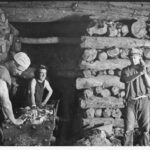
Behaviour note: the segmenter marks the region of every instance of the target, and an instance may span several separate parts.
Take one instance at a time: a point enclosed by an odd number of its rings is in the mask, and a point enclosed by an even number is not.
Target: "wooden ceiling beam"
[[[76,15],[80,16],[91,15],[95,15],[101,19],[109,19],[114,20],[127,18],[130,19],[144,17],[148,18],[149,17],[150,7],[150,3],[146,2],[121,2],[93,1],[63,1],[51,1],[45,2],[40,1],[42,2],[0,2],[0,8],[4,10],[10,22],[50,22],[59,20],[72,16]]]
[[[79,44],[81,43],[81,39],[78,37],[53,37],[39,38],[32,38],[20,37],[17,39],[19,39],[21,43],[26,44]]]

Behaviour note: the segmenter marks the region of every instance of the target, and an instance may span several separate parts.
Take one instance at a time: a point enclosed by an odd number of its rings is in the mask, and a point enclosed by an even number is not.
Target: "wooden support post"
[[[20,37],[19,39],[21,43],[26,44],[60,44],[58,43],[63,44],[80,44],[81,40],[80,42],[80,38],[70,37],[69,38],[65,37],[54,37],[40,38],[26,38]]]
[[[121,89],[117,88],[119,87],[113,86],[111,89],[113,96],[117,96],[119,94],[119,90]]]
[[[99,108],[95,110],[95,117],[101,117],[102,115],[102,110],[103,109]]]
[[[123,89],[119,94],[120,97],[123,98],[125,97],[125,91]]]
[[[89,98],[93,97],[93,90],[91,89],[85,89],[83,93],[85,98]]]
[[[87,118],[94,118],[95,110],[92,108],[90,108],[86,110],[86,114]]]
[[[111,108],[106,108],[102,113],[104,118],[109,118],[111,116],[112,110]]]
[[[96,118],[88,119],[90,118],[83,119],[83,125],[86,125],[84,126],[88,125],[92,127],[96,125],[101,124],[103,123],[104,125],[109,124],[113,124],[114,127],[124,127],[124,120],[122,119],[114,119],[110,117],[108,118],[104,118],[100,117],[102,118]]]
[[[100,86],[96,86],[98,87],[95,87],[95,93],[98,95],[100,95],[102,90],[104,89]]]
[[[108,56],[106,52],[100,52],[98,55],[98,59],[99,61],[103,61],[107,60]]]
[[[84,99],[80,98],[80,104],[81,108],[85,109],[88,108],[109,108],[107,107],[112,108],[124,108],[123,99],[121,98],[117,98],[112,96],[108,97],[98,97],[94,96],[88,99]]]
[[[103,89],[100,94],[101,94],[102,97],[107,97],[111,96],[111,93],[109,89]]]
[[[91,71],[89,70],[83,70],[83,76],[86,78],[92,77]]]
[[[131,64],[130,60],[126,59],[107,59],[109,60],[101,61],[95,61],[94,63],[90,63],[83,61],[81,62],[80,67],[80,68],[85,70],[86,69],[93,69],[99,71],[101,70],[114,69],[112,70],[117,69],[122,69]]]
[[[120,51],[119,50],[118,48],[114,48],[109,50],[108,49],[107,53],[110,58],[113,58],[118,56]]]
[[[114,75],[114,70],[110,69],[108,70],[107,71],[108,75]]]
[[[100,76],[88,78],[77,78],[76,83],[76,88],[79,89],[84,89],[93,87],[102,86],[106,88],[108,87],[115,86],[119,87],[120,89],[124,89],[125,87],[124,83],[120,82],[120,78],[117,76],[106,75],[102,75]]]
[[[84,48],[89,48],[102,49],[114,47],[121,48],[126,48],[141,47],[145,46],[150,47],[150,41],[148,40],[143,39],[139,39],[127,37],[112,37],[114,38],[110,37],[91,37],[86,36],[82,37],[82,42],[81,47]]]
[[[113,70],[117,69],[121,69],[120,70],[130,65],[131,63],[129,59],[107,59],[109,60],[101,61],[95,61],[94,63],[90,63],[83,61],[81,62],[80,67],[81,70],[90,69],[99,71],[102,70],[113,69]],[[150,61],[148,60],[145,61],[147,67],[150,67]]]
[[[96,16],[100,19],[112,20],[127,19],[133,19],[144,18],[148,19],[150,10],[150,6],[149,2],[116,2],[98,1],[80,1],[79,3],[76,1],[37,1],[30,1],[25,2],[21,1],[16,1],[18,2],[0,2],[1,9],[6,13],[10,22],[53,22],[59,20],[68,20],[65,18],[73,16],[92,16]],[[75,2],[75,4],[77,3],[76,7],[73,7]]]
[[[96,57],[97,55],[97,53],[96,49],[88,49],[84,50],[82,57],[83,59],[84,60],[88,62],[89,62],[93,61]]]

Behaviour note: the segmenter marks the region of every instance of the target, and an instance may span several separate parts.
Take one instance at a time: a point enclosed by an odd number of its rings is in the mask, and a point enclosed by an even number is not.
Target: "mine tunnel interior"
[[[59,135],[63,138],[70,138],[74,133],[78,132],[83,125],[81,119],[83,115],[78,102],[78,98],[80,93],[81,92],[76,90],[75,84],[76,80],[76,75],[79,70],[79,63],[81,59],[83,51],[80,46],[80,44],[62,44],[59,43],[55,44],[22,44],[22,50],[28,54],[31,59],[32,64],[31,65],[32,67],[36,67],[40,64],[45,64],[48,68],[48,72],[47,77],[53,90],[53,94],[50,100],[60,99],[60,103],[58,113],[59,116],[65,120],[67,120],[67,123],[60,123]],[[55,37],[64,37],[68,38],[75,37],[79,38],[87,34],[86,30],[90,22],[89,16],[73,16],[69,17],[53,22],[36,22],[28,23],[14,22],[10,22],[19,32],[20,37],[36,38]],[[17,92],[12,98],[12,103],[15,108],[23,107],[29,104],[26,96],[27,94],[26,90],[30,79],[26,80],[27,79],[19,79],[20,85]],[[118,20],[122,23],[124,23],[130,26],[137,20],[132,20]],[[130,31],[127,36],[131,37],[133,36]],[[71,72],[69,73],[74,75],[68,75],[68,72]],[[51,104],[51,101],[47,102]]]
[[[124,145],[124,136],[126,132],[126,122],[128,115],[126,108],[128,108],[128,101],[127,97],[128,93],[127,85],[131,80],[124,79],[124,72],[126,67],[132,67],[132,55],[136,53],[141,55],[140,62],[137,66],[140,71],[150,74],[150,26],[149,3],[139,2],[141,3],[107,2],[82,2],[68,1],[48,2],[22,2],[18,3],[14,3],[4,2],[0,2],[1,8],[4,12],[0,12],[0,33],[2,41],[0,45],[0,60],[10,72],[12,81],[9,91],[9,95],[16,120],[21,118],[25,122],[18,126],[14,126],[11,121],[6,119],[3,126],[5,138],[4,145],[37,145],[76,146],[119,146]],[[35,69],[41,64],[46,65],[48,69],[47,78],[53,90],[53,93],[48,103],[49,105],[54,101],[60,100],[58,111],[56,116],[52,105],[40,107],[31,104],[31,91],[29,91],[29,84],[34,75]],[[21,51],[27,53],[31,60],[31,66],[18,77],[12,75],[13,67],[6,66],[12,58],[13,59],[16,53]],[[142,132],[140,125],[142,121],[138,121],[138,117],[135,114],[135,123],[133,118],[131,119],[134,125],[134,131],[133,136],[131,145],[139,146]],[[134,85],[131,89],[132,91],[134,86],[138,96],[138,91],[141,87]],[[144,93],[143,97],[134,97],[138,99],[148,97]],[[145,87],[145,91],[149,93],[149,88]],[[34,110],[38,110],[38,114],[34,115]],[[45,96],[48,91],[43,91]],[[132,92],[129,92],[129,96],[132,96]],[[2,122],[5,116],[1,116]],[[144,81],[144,79],[142,84],[147,86]],[[36,126],[37,120],[40,125]],[[139,85],[142,83],[136,80]],[[48,114],[46,110],[50,110]],[[18,61],[11,61],[13,63]]]
[[[73,121],[78,108],[78,102],[76,98],[76,92],[75,84],[76,76],[69,76],[66,72],[70,72],[75,75],[78,70],[78,65],[81,57],[82,51],[79,44],[62,44],[56,43],[58,44],[21,44],[22,49],[21,50],[27,53],[31,59],[31,67],[35,67],[42,63],[48,67],[48,72],[47,77],[53,90],[51,100],[60,99],[60,102],[58,111],[58,115],[62,118],[68,120],[67,125],[61,125],[61,128],[67,128],[60,130],[60,134],[64,137],[65,136],[69,137],[71,133],[73,126],[79,125],[78,120],[74,125]],[[85,35],[87,26],[90,20],[88,16],[72,16],[72,17],[65,19],[53,22],[37,23],[30,23],[10,22],[19,32],[19,37],[38,38],[42,38],[55,36],[56,37],[75,37],[79,38],[84,35]],[[19,88],[15,95],[13,96],[12,100],[12,104],[16,107],[24,107],[28,103],[26,95],[26,90],[29,80],[24,79],[18,80],[21,83]],[[62,135],[66,133],[68,135]]]

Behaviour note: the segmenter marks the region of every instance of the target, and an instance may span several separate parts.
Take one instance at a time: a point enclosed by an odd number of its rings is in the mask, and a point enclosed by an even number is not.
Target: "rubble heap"
[[[5,120],[7,121],[3,124],[4,138],[5,138],[4,145],[11,146],[13,145],[18,146],[40,146],[49,145],[52,143],[50,142],[55,142],[55,138],[53,135],[53,131],[55,127],[55,120],[54,113],[54,109],[50,105],[45,108],[37,108],[37,113],[36,115],[30,107],[23,108],[19,110],[17,115],[21,114],[19,118],[24,120],[24,122],[22,125],[16,126],[9,121],[11,120]]]
[[[37,113],[35,116],[32,109],[29,108],[31,107],[26,107],[23,111],[25,112],[18,118],[25,120],[23,121],[27,121],[31,123],[32,124],[41,124],[45,121],[48,121],[53,114],[53,110],[51,109],[45,109],[37,108]]]
[[[107,136],[105,132],[97,129],[90,131],[88,134],[86,133],[85,137],[77,141],[74,145],[77,146],[96,146],[94,145],[99,146],[121,146],[121,140],[116,139],[113,135],[109,137]]]

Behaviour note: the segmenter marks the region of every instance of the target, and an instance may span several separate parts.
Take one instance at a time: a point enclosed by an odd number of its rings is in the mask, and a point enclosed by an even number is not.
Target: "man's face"
[[[23,71],[22,71],[17,68],[16,69],[16,75],[20,76],[21,75]]]
[[[21,66],[15,62],[15,66],[16,66],[15,70],[16,76],[20,76],[22,74],[23,70],[20,70],[20,68]]]
[[[10,66],[9,70],[11,75],[14,76],[20,76],[21,75],[23,71],[19,70],[19,65],[14,61],[13,60],[10,64]]]
[[[138,54],[133,54],[130,58],[132,64],[135,65],[140,64],[140,62],[141,56]]]
[[[40,69],[38,73],[38,78],[40,81],[44,81],[47,75],[47,70],[45,69]]]

